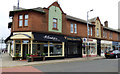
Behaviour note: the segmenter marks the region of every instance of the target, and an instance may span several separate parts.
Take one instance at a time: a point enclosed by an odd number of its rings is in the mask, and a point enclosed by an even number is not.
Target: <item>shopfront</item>
[[[113,42],[115,41],[112,42],[113,50],[119,50],[120,46],[120,44],[119,46],[120,42]]]
[[[36,55],[41,56],[42,53],[45,53],[45,57],[64,57],[64,45],[66,40],[65,40],[64,36],[59,35],[45,34],[37,33],[25,32],[17,33],[17,32],[12,34],[14,35],[10,37],[12,39],[8,41],[10,42],[8,43],[10,46],[9,50],[12,57],[15,58],[13,57],[18,57],[24,59],[26,59],[26,54],[32,54]]]
[[[83,57],[86,57],[88,53],[88,57],[89,56],[93,57],[91,56],[97,56],[97,40],[95,39],[91,39],[89,38],[87,43],[87,38],[82,38],[83,41],[82,46],[82,53]],[[87,52],[87,50],[88,50],[88,51]]]
[[[74,57],[82,57],[82,39],[79,37],[71,37],[65,36],[65,38],[67,41],[65,44],[65,57],[69,58]]]
[[[105,52],[107,52],[111,50],[113,50],[112,45],[112,41],[101,40],[101,56],[104,56]]]

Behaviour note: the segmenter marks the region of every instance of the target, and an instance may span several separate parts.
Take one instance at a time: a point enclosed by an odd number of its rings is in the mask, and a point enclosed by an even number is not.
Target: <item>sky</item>
[[[120,0],[58,0],[58,2],[60,5],[64,13],[65,13],[72,16],[82,19],[87,20],[87,11],[91,10],[92,9],[94,10],[91,12],[89,12],[89,19],[93,18],[98,16],[99,17],[102,24],[104,25],[104,21],[108,21],[108,27],[115,29],[118,29],[118,3]],[[17,4],[18,0],[2,0],[0,3],[0,26],[1,24],[0,29],[0,40],[3,37],[5,40],[10,34],[10,29],[8,29],[8,22],[9,22],[13,21],[9,18],[9,11],[12,11],[13,10],[13,6],[17,6]],[[20,2],[20,7],[28,9],[32,8],[41,7],[47,7],[52,4],[52,3],[56,1],[57,0],[19,0]]]

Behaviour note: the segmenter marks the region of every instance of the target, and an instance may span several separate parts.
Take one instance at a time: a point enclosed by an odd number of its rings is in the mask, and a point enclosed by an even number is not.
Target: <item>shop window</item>
[[[33,54],[40,56],[43,54],[41,53],[45,53],[46,56],[48,56],[48,44],[33,44]]]
[[[22,42],[23,44],[27,44],[31,42],[28,40],[23,40]]]
[[[50,44],[50,56],[62,56],[62,45],[60,44]]]
[[[71,24],[71,33],[73,33],[73,24]]]
[[[23,25],[23,15],[19,15],[19,27],[22,27]]]
[[[74,32],[77,33],[77,24],[75,24],[74,27]]]
[[[15,40],[15,56],[21,56],[21,40]]]
[[[53,29],[57,30],[57,19],[55,18],[53,18]]]
[[[15,56],[21,56],[21,44],[15,44]]]
[[[21,43],[21,40],[15,40],[15,43]]]
[[[28,26],[28,14],[25,14],[24,17],[25,18],[24,22],[24,26]]]
[[[68,54],[71,55],[78,54],[77,43],[75,43],[69,42],[68,45]]]
[[[10,44],[10,53],[13,54],[13,41],[11,41]]]

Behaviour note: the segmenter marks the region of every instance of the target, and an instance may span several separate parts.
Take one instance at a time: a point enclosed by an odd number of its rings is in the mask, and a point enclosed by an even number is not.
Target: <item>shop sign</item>
[[[50,35],[46,35],[42,38],[47,39],[48,39],[56,41],[60,41],[57,37],[49,36]]]
[[[101,43],[110,44],[112,44],[112,41],[108,41],[102,40]]]
[[[94,39],[90,39],[89,37],[88,41],[91,42],[96,42],[96,40]],[[87,38],[83,38],[83,42],[87,42]]]
[[[34,41],[35,40],[48,41],[53,41],[66,42],[66,38],[65,40],[64,36],[60,35],[47,34],[44,34],[33,32],[34,37]]]
[[[66,41],[67,40],[76,41],[80,41],[81,39],[77,37],[76,38],[74,37],[67,37],[65,36]]]

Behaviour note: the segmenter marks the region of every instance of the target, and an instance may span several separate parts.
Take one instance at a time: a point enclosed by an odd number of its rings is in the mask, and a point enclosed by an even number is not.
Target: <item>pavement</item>
[[[0,60],[3,60],[1,61],[0,62],[2,65],[0,65],[0,68],[9,68],[14,67],[27,66],[35,65],[40,64],[38,65],[43,64],[48,64],[55,63],[66,62],[79,61],[84,61],[91,60],[102,59],[105,57],[98,57],[100,56],[96,57],[90,57],[86,58],[88,57],[82,58],[68,58],[62,59],[52,60],[40,61],[28,62],[24,60],[25,61],[17,61],[19,60],[13,61],[11,57],[11,55],[10,57],[8,53],[2,53],[2,57],[1,55]]]

